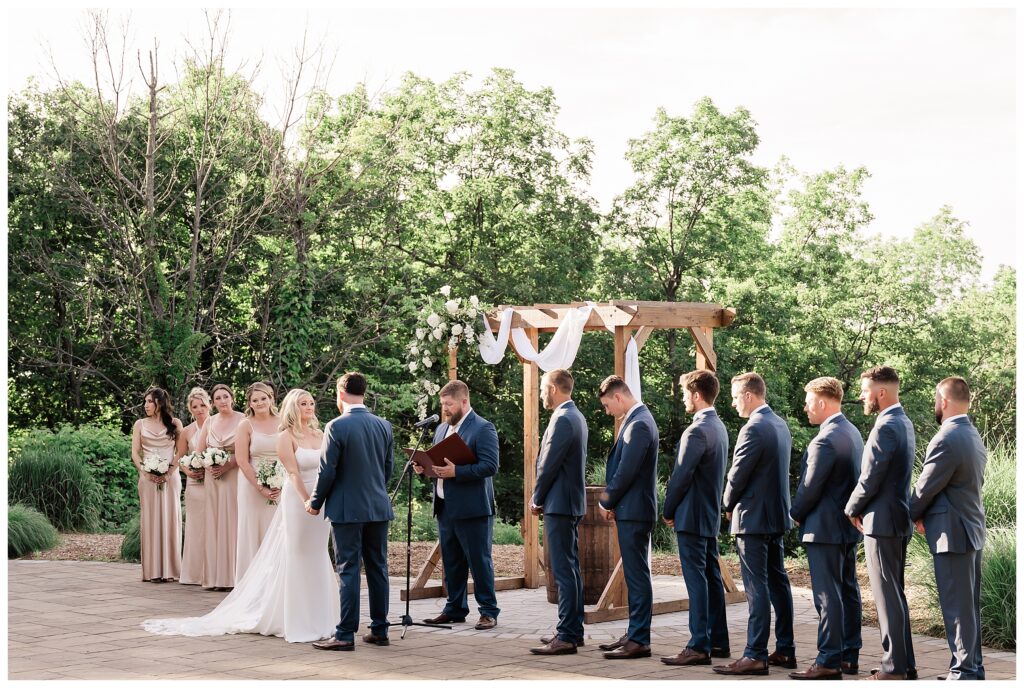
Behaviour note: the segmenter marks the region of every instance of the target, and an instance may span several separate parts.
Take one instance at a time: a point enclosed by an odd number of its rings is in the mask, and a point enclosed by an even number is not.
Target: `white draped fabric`
[[[535,363],[545,372],[558,368],[570,369],[578,352],[585,326],[595,308],[594,303],[589,303],[585,306],[569,310],[548,345],[540,353],[535,350],[523,328],[511,328],[512,308],[502,311],[497,337],[492,334],[487,319],[483,314],[484,328],[479,338],[480,356],[484,362],[493,365],[501,361],[504,355],[510,335],[517,352],[523,359]],[[631,336],[625,352],[625,380],[637,401],[641,401],[641,387],[637,344]],[[614,327],[606,326],[608,330],[614,333]]]

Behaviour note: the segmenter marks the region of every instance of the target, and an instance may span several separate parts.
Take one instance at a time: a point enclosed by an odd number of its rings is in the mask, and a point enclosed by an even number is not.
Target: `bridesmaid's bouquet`
[[[261,461],[258,466],[256,472],[257,481],[261,486],[266,487],[272,490],[279,490],[284,486],[286,479],[286,474],[283,467],[279,461]],[[276,504],[276,500],[268,499],[267,504]]]
[[[227,452],[220,448],[215,447],[211,447],[206,449],[203,453],[202,463],[204,468],[210,468],[216,466],[221,466],[225,465],[229,462],[230,458]],[[216,481],[221,478],[215,477]]]
[[[149,454],[144,457],[142,463],[142,468],[145,472],[162,477],[166,475],[170,468],[170,461],[156,454]],[[158,491],[163,491],[163,484],[161,483],[156,486]]]
[[[182,457],[179,465],[192,471],[196,471],[205,470],[204,455],[198,452],[192,452]],[[204,479],[200,478],[198,479],[194,479],[197,484],[202,484]]]

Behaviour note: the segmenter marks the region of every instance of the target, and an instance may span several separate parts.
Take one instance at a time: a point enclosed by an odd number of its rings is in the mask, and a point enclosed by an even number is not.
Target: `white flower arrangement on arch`
[[[417,320],[411,340],[407,348],[406,369],[416,378],[417,410],[421,419],[426,417],[430,397],[436,396],[447,379],[447,364],[450,351],[457,348],[469,348],[471,352],[479,353],[479,334],[483,326],[481,315],[486,309],[475,294],[465,298],[452,296],[452,286],[446,285],[440,288],[437,295],[429,296],[425,299]]]

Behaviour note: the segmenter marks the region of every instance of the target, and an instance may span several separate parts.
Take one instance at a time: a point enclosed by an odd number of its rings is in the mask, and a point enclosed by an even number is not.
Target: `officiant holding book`
[[[440,390],[442,421],[435,432],[434,446],[456,433],[476,457],[475,462],[457,465],[447,460],[441,466],[434,466],[433,491],[433,512],[437,520],[447,598],[447,602],[440,616],[423,620],[429,624],[450,624],[464,622],[469,613],[468,600],[468,574],[472,572],[475,596],[481,617],[475,626],[476,630],[488,630],[496,627],[499,611],[495,593],[492,554],[493,523],[496,511],[492,478],[498,471],[499,461],[498,437],[494,425],[480,416],[471,408],[468,385],[459,380],[452,380]],[[425,469],[414,463],[415,472],[422,475]]]

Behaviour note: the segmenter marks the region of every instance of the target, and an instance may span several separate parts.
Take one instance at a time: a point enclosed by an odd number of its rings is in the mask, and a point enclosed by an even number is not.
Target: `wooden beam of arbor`
[[[614,300],[609,302],[596,304],[595,311],[583,328],[587,331],[602,330],[606,327],[619,327],[665,329],[677,329],[695,327],[723,327],[731,323],[735,316],[735,310],[711,303],[681,302],[659,302]],[[514,311],[511,324],[513,328],[534,328],[541,332],[552,332],[560,325],[569,310],[586,305],[580,301],[568,304],[535,304],[531,306],[500,305],[487,318],[493,332],[501,325],[499,316],[502,310],[510,309]]]

